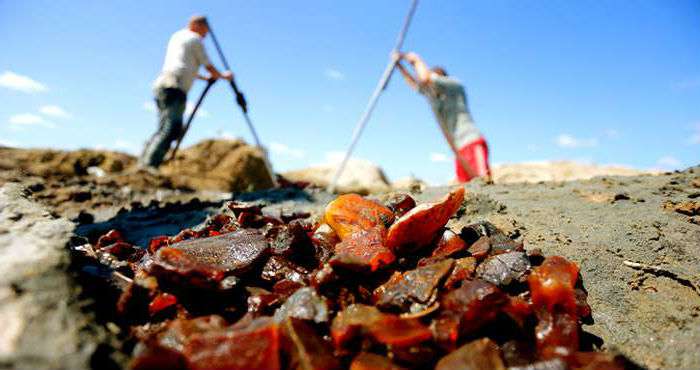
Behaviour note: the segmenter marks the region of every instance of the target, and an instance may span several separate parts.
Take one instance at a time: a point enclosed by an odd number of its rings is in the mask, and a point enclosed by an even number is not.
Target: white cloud
[[[11,115],[8,122],[16,128],[21,126],[25,126],[40,125],[49,128],[54,128],[56,125],[52,122],[46,120],[42,117],[34,114],[28,113],[24,113],[20,114]]]
[[[594,147],[598,145],[598,140],[594,138],[580,139],[568,134],[560,134],[555,140],[557,146],[564,148],[579,148]]]
[[[41,107],[40,107],[39,111],[43,114],[47,116],[61,118],[68,118],[72,117],[72,115],[59,106],[55,105],[45,105]]]
[[[681,161],[674,157],[670,155],[666,155],[658,159],[656,163],[659,166],[665,169],[675,169],[679,168],[682,164]]]
[[[0,86],[13,90],[19,91],[27,93],[36,93],[49,91],[48,90],[47,86],[39,82],[34,80],[29,77],[17,74],[10,71],[4,71],[0,76]]]
[[[311,167],[318,166],[339,166],[344,158],[346,153],[343,151],[328,151],[324,153],[324,157],[322,162],[317,162],[309,164]],[[370,165],[375,165],[373,162],[367,159],[354,156],[351,156],[350,160],[354,162],[359,164]]]
[[[345,74],[338,70],[333,68],[327,68],[324,72],[325,76],[330,79],[339,81],[345,79]]]
[[[234,134],[233,132],[227,131],[222,128],[218,128],[218,129],[209,131],[209,135],[221,138],[221,139],[230,140],[237,140],[242,139],[242,138]]]
[[[327,164],[338,165],[343,159],[345,155],[345,152],[339,151],[329,151],[324,153],[324,162],[320,164]]]
[[[429,154],[429,158],[431,162],[449,162],[449,161],[448,157],[445,154],[441,153],[433,152]]]
[[[291,148],[284,144],[276,142],[272,142],[268,145],[271,152],[280,157],[287,159],[300,159],[305,156],[305,152],[301,149]]]
[[[18,147],[20,146],[18,142],[10,140],[6,140],[0,139],[0,146],[11,147]]]
[[[116,139],[112,147],[132,154],[136,154],[138,153],[140,148],[131,141],[126,140],[122,139]]]

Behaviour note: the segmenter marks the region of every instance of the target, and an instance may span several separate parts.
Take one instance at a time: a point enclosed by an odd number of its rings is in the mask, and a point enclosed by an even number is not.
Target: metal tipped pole
[[[330,192],[335,192],[338,181],[344,170],[357,142],[369,119],[375,107],[379,97],[387,85],[396,66],[397,60],[391,59],[384,71],[373,93],[370,98],[367,106],[356,126],[349,146],[342,161],[336,171],[328,190]],[[410,7],[394,47],[392,53],[400,51],[419,0],[413,0]]]
[[[262,151],[264,164],[271,179],[274,187],[278,187],[278,183],[269,160],[267,150],[263,147],[255,129],[249,117],[248,112],[247,103],[243,94],[238,88],[234,80],[231,78],[230,85],[236,97],[237,103],[241,109],[244,119],[252,134],[256,146]],[[209,32],[222,62],[226,70],[231,70],[214,33],[210,23],[208,23]]]

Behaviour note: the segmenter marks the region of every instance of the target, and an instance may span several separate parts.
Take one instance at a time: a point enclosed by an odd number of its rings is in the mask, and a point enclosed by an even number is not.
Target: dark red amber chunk
[[[275,370],[280,368],[279,349],[279,327],[270,317],[259,317],[243,327],[237,327],[218,330],[211,330],[195,334],[188,338],[183,347],[183,353],[191,370]]]
[[[416,311],[420,309],[411,309],[414,304],[422,307],[431,304],[436,298],[437,288],[452,267],[453,263],[453,259],[447,259],[439,262],[402,273],[397,273],[386,283],[376,289],[374,293],[374,299],[376,304],[381,307],[392,307],[397,308],[403,311]]]
[[[178,261],[185,263],[185,261],[227,273],[238,274],[246,272],[254,265],[262,260],[267,254],[269,246],[263,235],[255,230],[238,230],[233,232],[217,236],[190,240],[174,244],[167,248],[163,248],[158,251],[154,260],[156,264],[163,260],[163,250],[179,250],[183,258]]]
[[[579,269],[577,265],[560,256],[553,256],[545,259],[541,266],[539,266],[533,270],[528,279],[532,298],[532,302],[535,307],[542,308],[552,312],[557,305],[565,311],[571,313],[577,313],[577,308],[576,297],[574,289],[578,276]]]
[[[353,360],[350,366],[350,370],[403,370],[404,368],[399,366],[395,364],[388,358],[376,354],[364,352],[356,356]]]
[[[123,235],[117,230],[112,229],[105,234],[101,236],[98,240],[96,244],[96,248],[99,249],[103,248],[120,241],[124,241]]]
[[[382,313],[377,308],[360,304],[355,304],[349,306],[338,314],[333,321],[331,328],[331,336],[336,347],[341,348],[347,343],[359,335],[367,334],[378,342],[383,344],[397,346],[408,346],[420,343],[431,338],[433,333],[416,319],[403,319],[395,315]]]
[[[148,307],[149,313],[152,317],[153,316],[166,309],[172,307],[177,304],[177,297],[171,294],[167,293],[160,293],[151,301]]]
[[[450,275],[447,279],[444,284],[447,289],[452,289],[462,284],[463,281],[473,279],[477,265],[477,260],[473,257],[464,257],[466,258],[457,259]]]
[[[447,229],[442,233],[440,238],[437,242],[436,248],[432,251],[431,257],[444,258],[449,257],[466,249],[466,244],[462,238],[451,230]]]
[[[497,344],[487,338],[483,338],[468,343],[464,345],[440,359],[435,367],[436,370],[506,370],[501,356],[501,352]]]
[[[514,282],[523,281],[531,266],[524,252],[508,252],[489,257],[480,264],[476,271],[477,276],[481,279],[492,283],[498,286],[506,286]]]
[[[443,298],[441,302],[444,314],[456,316],[459,320],[461,333],[466,333],[478,329],[495,318],[502,308],[507,302],[507,296],[493,284],[480,280],[473,280],[469,281],[465,281],[462,286],[446,294]]]
[[[176,249],[171,247],[165,247],[158,250],[149,271],[153,275],[162,281],[168,281],[172,283],[179,284],[183,283],[202,288],[214,288],[225,276],[225,272],[217,267],[202,263],[180,249]]]
[[[395,217],[400,217],[412,209],[416,206],[416,202],[410,195],[403,193],[394,193],[389,196],[383,203],[394,213]]]
[[[340,363],[333,355],[332,349],[329,344],[321,338],[311,325],[301,320],[292,318],[288,318],[281,324],[283,331],[283,346],[284,352],[288,353],[289,361],[287,368],[292,369],[315,370],[329,370],[340,369]]]
[[[390,264],[395,260],[395,256],[389,249],[384,246],[381,230],[376,229],[357,231],[347,237],[335,246],[335,256],[330,260],[330,264],[335,267],[340,266],[349,269],[359,271],[375,271],[385,266]]]
[[[539,320],[535,329],[538,352],[542,358],[547,359],[557,357],[566,357],[576,352],[579,348],[579,336],[578,338],[579,324],[577,318],[574,314],[562,312],[551,313],[546,311],[538,311],[537,314]]]

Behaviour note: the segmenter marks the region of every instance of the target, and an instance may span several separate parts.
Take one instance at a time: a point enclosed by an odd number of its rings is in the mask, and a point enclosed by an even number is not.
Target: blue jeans
[[[140,161],[142,165],[157,167],[163,162],[164,157],[170,148],[172,141],[177,140],[181,134],[183,126],[183,116],[186,105],[186,95],[182,90],[174,88],[166,88],[156,90],[155,101],[157,105],[159,117],[159,128],[153,136],[147,143]]]

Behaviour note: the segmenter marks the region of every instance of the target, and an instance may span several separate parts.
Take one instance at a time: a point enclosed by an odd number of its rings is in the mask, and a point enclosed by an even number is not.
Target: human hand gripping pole
[[[396,44],[391,53],[391,59],[384,71],[371,97],[365,110],[357,124],[354,130],[351,142],[342,161],[336,171],[328,189],[329,192],[335,192],[338,181],[350,157],[359,138],[375,107],[379,97],[388,84],[398,60],[392,56],[400,52],[403,43],[409,26],[418,3],[418,0],[413,0],[398,37]]]
[[[243,94],[238,88],[233,77],[229,82],[232,89],[235,95],[237,103],[241,109],[245,121],[251,132],[256,145],[262,152],[264,164],[271,179],[274,187],[278,187],[278,183],[275,175],[272,169],[268,156],[267,150],[262,145],[255,129],[249,117],[247,103]],[[208,25],[210,35],[222,62],[226,70],[231,70],[211,26],[211,22]]]

